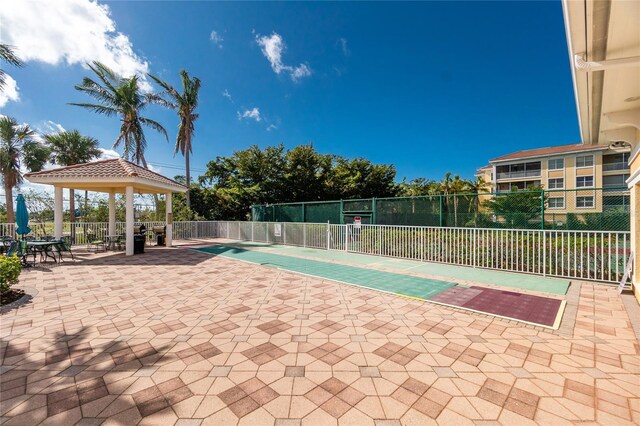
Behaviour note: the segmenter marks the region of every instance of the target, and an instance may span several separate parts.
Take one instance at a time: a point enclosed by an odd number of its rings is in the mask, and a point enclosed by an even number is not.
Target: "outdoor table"
[[[45,254],[45,259],[50,256],[56,263],[58,259],[56,259],[52,249],[55,246],[59,244],[59,241],[27,241],[27,247],[38,252]]]

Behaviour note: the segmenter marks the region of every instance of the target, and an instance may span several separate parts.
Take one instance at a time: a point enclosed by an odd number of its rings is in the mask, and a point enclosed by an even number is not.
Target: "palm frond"
[[[69,103],[69,105],[79,106],[90,110],[95,112],[109,116],[113,116],[119,112],[116,108],[96,104],[80,103]]]
[[[157,121],[143,117],[140,117],[139,119],[141,123],[155,130],[164,135],[166,140],[168,141],[168,135],[165,128],[159,123]]]

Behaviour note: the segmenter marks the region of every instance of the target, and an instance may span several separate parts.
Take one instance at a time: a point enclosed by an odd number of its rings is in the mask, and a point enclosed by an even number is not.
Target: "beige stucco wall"
[[[632,278],[632,286],[634,294],[640,304],[640,181],[631,189],[631,235],[632,249],[635,255],[634,262],[634,274]],[[632,178],[636,173],[640,173],[640,155],[636,155],[631,164],[631,174]]]

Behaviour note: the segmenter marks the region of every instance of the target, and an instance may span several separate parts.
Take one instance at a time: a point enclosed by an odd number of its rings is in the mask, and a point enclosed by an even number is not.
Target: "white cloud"
[[[267,131],[276,130],[278,127],[277,126],[273,124],[269,124],[266,129]]]
[[[343,38],[339,38],[337,42],[340,46],[345,57],[351,56],[350,55],[351,53],[348,47],[346,38],[342,37]]]
[[[307,65],[303,64],[299,66],[294,68],[291,75],[291,78],[295,81],[303,77],[306,77],[311,75],[311,71]]]
[[[225,89],[222,94],[222,96],[227,98],[228,99],[232,102],[233,102],[232,96],[230,94],[227,89]]]
[[[135,53],[132,43],[127,35],[117,31],[116,24],[111,17],[109,7],[90,0],[66,0],[64,1],[20,1],[12,2],[11,7],[0,7],[0,19],[3,29],[3,42],[16,47],[16,54],[25,61],[37,61],[52,65],[63,63],[70,65],[80,64],[84,66],[94,60],[100,61],[122,76],[139,75],[142,89],[147,91],[152,90],[144,75],[149,71],[149,63]]]
[[[223,47],[222,42],[224,41],[223,37],[214,30],[210,34],[210,40],[216,45],[220,48],[222,48]]]
[[[261,115],[259,109],[260,108],[255,107],[250,110],[245,110],[243,113],[237,112],[238,119],[240,120],[247,119],[253,119],[257,122],[261,122]]]
[[[48,120],[47,120],[44,125],[44,129],[49,133],[58,133],[66,131],[66,130],[61,124],[53,122],[54,121]]]
[[[307,64],[301,64],[296,67],[284,64],[281,56],[286,48],[283,38],[278,34],[274,32],[271,36],[263,36],[257,35],[256,40],[261,49],[262,52],[269,62],[273,70],[276,74],[280,74],[284,72],[290,75],[291,79],[295,81],[303,77],[311,76],[311,70]]]
[[[16,102],[20,100],[19,89],[15,80],[9,75],[5,75],[5,85],[4,89],[0,93],[0,107],[4,107],[9,101]]]
[[[99,160],[103,160],[119,158],[122,156],[119,153],[114,150],[110,149],[99,148],[100,152],[101,150],[101,154],[98,159]]]

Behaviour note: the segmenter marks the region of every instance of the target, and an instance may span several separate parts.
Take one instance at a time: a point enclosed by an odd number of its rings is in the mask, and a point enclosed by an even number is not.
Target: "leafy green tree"
[[[27,125],[20,125],[13,117],[2,116],[0,119],[0,172],[2,176],[5,191],[7,215],[7,220],[10,224],[15,222],[15,215],[13,201],[13,188],[20,184],[24,180],[20,170],[22,164],[30,172],[40,171],[49,159],[50,154],[48,148],[34,140],[35,132]]]
[[[182,85],[182,93],[180,93],[172,86],[155,76],[148,74],[151,78],[163,88],[164,92],[159,95],[162,99],[161,103],[168,107],[177,111],[180,120],[177,134],[174,154],[179,151],[185,157],[186,182],[186,186],[190,188],[191,183],[190,166],[190,155],[192,152],[192,141],[195,131],[195,121],[199,118],[199,114],[195,113],[198,103],[198,99],[201,82],[197,77],[190,78],[186,70],[182,70],[180,73]],[[190,189],[185,195],[187,208],[190,208]]]
[[[288,190],[288,195],[291,200],[300,201],[315,201],[322,200],[325,195],[326,188],[325,184],[330,173],[332,165],[332,156],[320,154],[310,145],[300,145],[287,152],[285,159],[286,167],[284,175],[285,185]]]
[[[18,67],[22,67],[24,64],[18,57],[15,53],[13,47],[6,44],[0,43],[0,60],[8,63],[14,66]],[[6,86],[6,79],[7,75],[4,70],[0,69],[0,92],[2,92]]]
[[[542,207],[547,205],[548,200],[548,196],[540,187],[530,186],[525,191],[520,191],[515,188],[510,192],[501,194],[492,199],[486,200],[481,204],[498,217],[503,218],[507,227],[514,228],[528,227],[537,219],[541,219]]]
[[[98,79],[84,77],[80,85],[75,86],[75,89],[86,94],[95,99],[98,103],[71,103],[71,105],[79,106],[89,110],[109,117],[118,116],[121,123],[120,132],[113,146],[114,150],[123,144],[123,156],[128,159],[132,159],[137,163],[149,168],[144,155],[147,143],[143,127],[148,127],[160,133],[168,140],[167,132],[161,124],[149,118],[142,116],[143,111],[151,103],[161,103],[162,99],[158,95],[152,94],[143,94],[139,85],[138,77],[134,76],[126,78],[119,76],[112,70],[100,62],[95,61],[88,65]]]
[[[52,162],[61,166],[70,166],[89,162],[99,157],[101,153],[97,139],[83,135],[77,130],[65,131],[54,134],[45,135],[45,141],[50,150]],[[69,187],[70,213],[70,221],[73,225],[75,221],[75,190]],[[75,228],[72,224],[72,237],[74,237]]]
[[[370,160],[362,158],[350,159],[341,157],[337,157],[333,168],[330,174],[328,182],[328,195],[327,199],[342,199],[384,197],[394,197],[398,192],[398,187],[395,181],[396,171],[394,165],[380,164],[382,165],[373,164]]]

